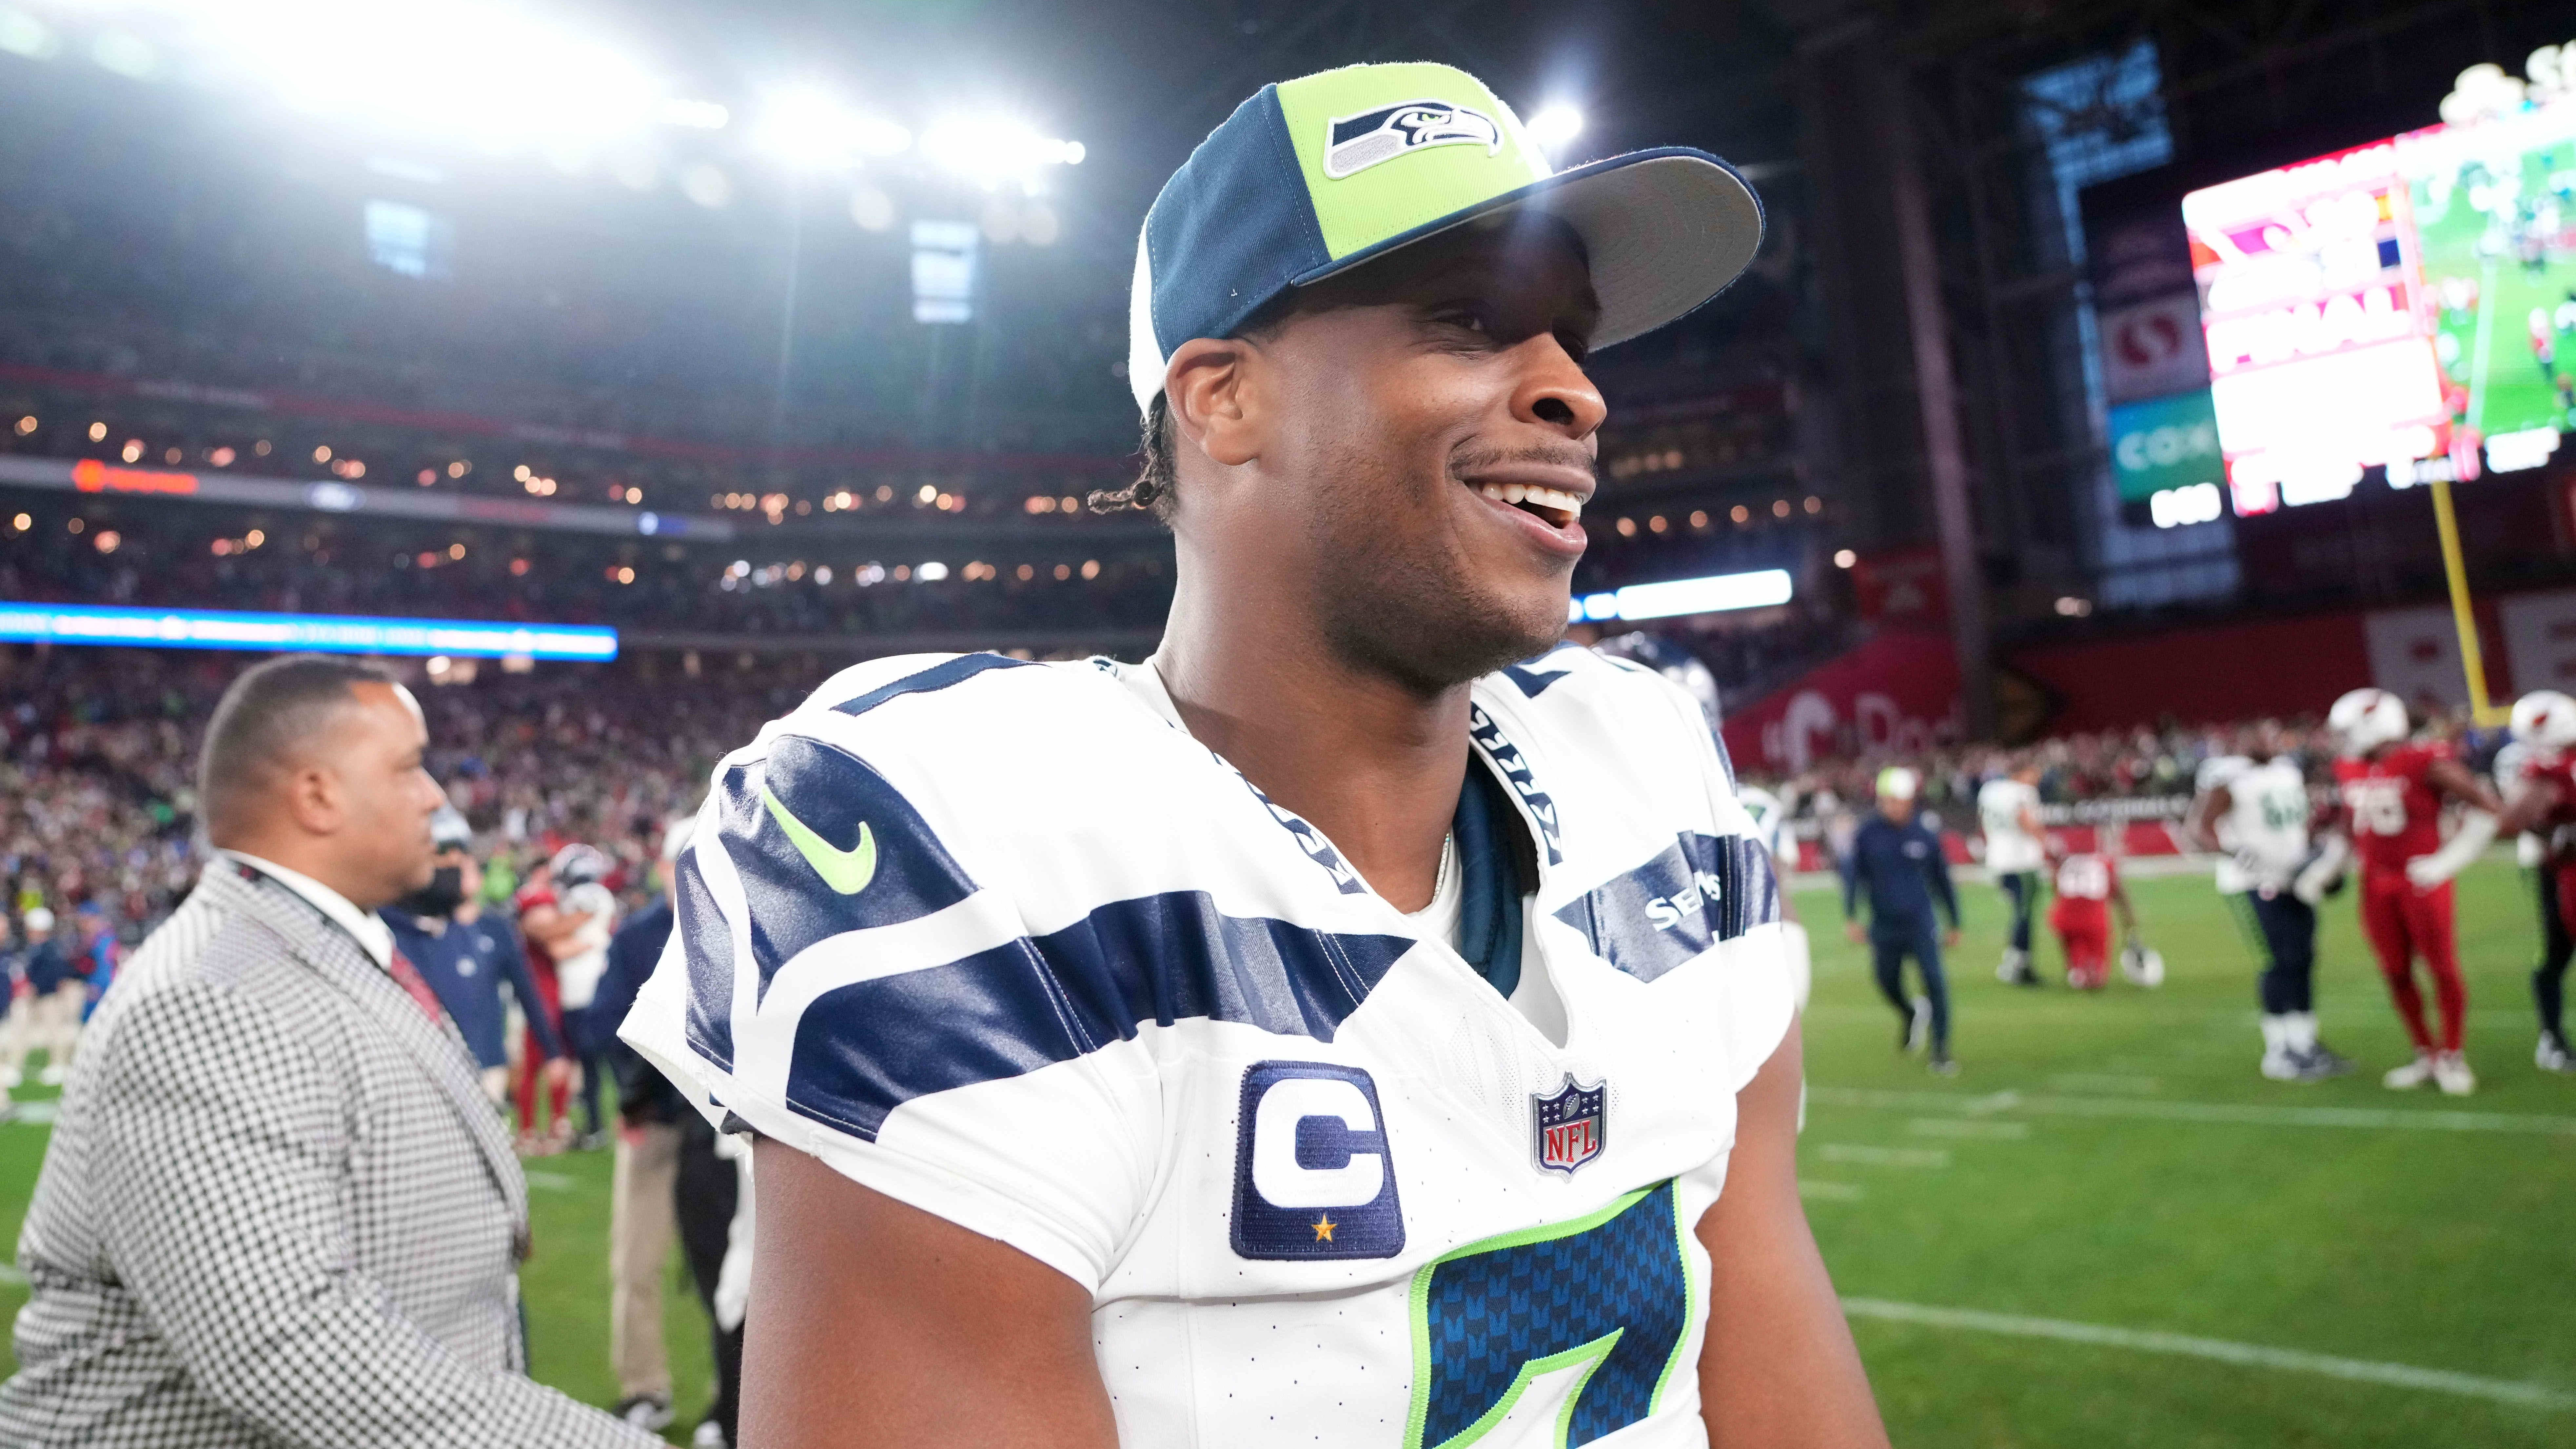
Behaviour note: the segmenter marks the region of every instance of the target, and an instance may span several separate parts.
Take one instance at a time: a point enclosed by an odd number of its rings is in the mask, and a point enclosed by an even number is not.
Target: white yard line
[[[1811,1105],[1918,1112],[1944,1111],[1971,1116],[2005,1113],[2178,1121],[2249,1126],[2468,1132],[2576,1136],[2576,1117],[2431,1109],[2413,1110],[2164,1101],[2129,1098],[2023,1094],[2009,1090],[1975,1097],[1920,1090],[1882,1090],[1809,1085],[1806,1098]]]
[[[548,1171],[523,1169],[523,1175],[529,1187],[550,1192],[570,1191],[578,1187],[578,1180],[573,1176]]]
[[[29,1281],[27,1275],[12,1264],[0,1263],[0,1286],[25,1286]]]
[[[2576,1410],[2576,1395],[2553,1387],[2400,1364],[2356,1359],[2166,1332],[1846,1296],[1841,1303],[1851,1317],[2097,1345],[2134,1351],[2193,1357],[2256,1368],[2318,1374],[2353,1381],[2452,1394],[2541,1409]]]
[[[1968,1118],[1918,1118],[1907,1123],[1909,1131],[1918,1135],[1999,1140],[2025,1140],[2029,1135],[2029,1124],[2015,1121],[1983,1120]]]
[[[49,1098],[12,1103],[10,1113],[0,1120],[10,1124],[34,1126],[50,1126],[57,1120],[58,1100]]]
[[[1951,1158],[1948,1150],[1927,1148],[1901,1148],[1858,1144],[1824,1143],[1815,1148],[1819,1160],[1830,1163],[1926,1170],[1942,1170],[1950,1166]]]
[[[2159,1091],[2162,1083],[2156,1077],[2085,1074],[2064,1074],[2050,1077],[2050,1085],[2059,1091],[2116,1096],[2146,1095]]]
[[[1799,1185],[1800,1196],[1806,1199],[1841,1202],[1859,1201],[1865,1195],[1862,1186],[1842,1182],[1801,1179]]]

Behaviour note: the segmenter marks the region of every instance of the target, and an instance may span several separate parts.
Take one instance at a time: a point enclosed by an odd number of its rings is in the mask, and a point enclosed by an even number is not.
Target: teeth
[[[1484,496],[1506,504],[1526,503],[1563,512],[1571,519],[1579,518],[1584,503],[1579,496],[1563,490],[1515,483],[1481,484],[1480,491]]]

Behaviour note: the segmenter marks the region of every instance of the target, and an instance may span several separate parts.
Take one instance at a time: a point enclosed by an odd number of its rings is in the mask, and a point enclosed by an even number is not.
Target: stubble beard
[[[1332,471],[1348,504],[1321,511],[1325,524],[1316,530],[1318,618],[1324,643],[1338,662],[1355,670],[1387,677],[1416,695],[1427,698],[1543,652],[1561,639],[1566,624],[1561,611],[1546,620],[1518,617],[1514,603],[1474,579],[1453,551],[1410,546],[1399,531],[1371,526],[1379,514],[1366,504],[1410,485],[1344,457]],[[1437,487],[1464,487],[1444,474]]]

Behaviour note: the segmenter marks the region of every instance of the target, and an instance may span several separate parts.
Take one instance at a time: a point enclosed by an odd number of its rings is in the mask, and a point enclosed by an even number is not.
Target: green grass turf
[[[2576,1080],[2535,1073],[2525,977],[2536,936],[2524,883],[2509,866],[2478,866],[2462,881],[2462,948],[2473,986],[2470,1052],[2483,1086],[2469,1102],[2386,1092],[2376,1078],[2407,1051],[2354,927],[2349,895],[2327,906],[2319,998],[2327,1040],[2364,1062],[2364,1075],[2307,1087],[2259,1080],[2250,953],[2203,876],[2132,881],[2149,937],[2168,960],[2168,984],[2152,993],[2118,983],[2098,996],[2007,988],[1993,978],[2005,915],[1997,892],[1967,884],[1968,937],[1951,958],[1961,1076],[1939,1080],[1893,1050],[1894,1017],[1877,1000],[1860,950],[1843,943],[1830,894],[1803,890],[1796,903],[1815,930],[1816,988],[1806,1030],[1813,1101],[1802,1148],[1811,1217],[1840,1290],[1855,1297],[2174,1333],[2529,1383],[2576,1395],[2575,1137],[2513,1133],[2236,1124],[2036,1112],[2030,1102],[2195,1103],[2576,1117]],[[1896,1442],[1903,1446],[2353,1449],[2462,1445],[2491,1449],[2576,1443],[2576,1413],[2164,1354],[1862,1318],[1854,1326]],[[525,1276],[537,1376],[593,1403],[607,1403],[605,1226],[609,1157],[599,1152],[531,1162],[537,1253]],[[675,1262],[667,1304],[683,1438],[708,1392],[704,1327]],[[42,1152],[42,1127],[0,1126],[0,1233],[13,1239]],[[0,1311],[14,1311],[24,1288],[0,1284]],[[2053,981],[2062,963],[2046,946],[2040,960]]]
[[[2437,298],[2442,277],[2462,278],[2480,285],[2479,306],[2463,312],[2439,311],[2436,326],[2456,350],[2447,374],[2470,387],[2474,400],[2470,423],[2487,435],[2547,427],[2567,431],[2572,423],[2550,377],[2538,366],[2529,339],[2528,315],[2536,308],[2552,318],[2576,290],[2576,259],[2554,253],[2540,268],[2526,269],[2516,256],[2483,257],[2477,247],[2489,230],[2488,217],[2470,206],[2466,187],[2455,187],[2437,212],[2429,183],[2417,183],[2413,191],[2424,274]],[[2545,197],[2576,168],[2576,142],[2561,141],[2521,157],[2521,197]],[[2576,334],[2556,333],[2557,367],[2576,370]],[[2479,366],[2479,332],[2487,331],[2483,371]]]
[[[2327,904],[2320,945],[2319,1004],[2324,1039],[2363,1064],[2358,1075],[2317,1085],[2261,1081],[2252,954],[2202,875],[2131,881],[2147,937],[2167,959],[2168,982],[2153,993],[2118,982],[2098,995],[2005,987],[1994,976],[2007,915],[1998,891],[1966,884],[1967,937],[1951,957],[1958,1078],[1938,1080],[1894,1051],[1894,1014],[1877,999],[1862,949],[1844,942],[1828,892],[1798,893],[1815,935],[1816,983],[1807,1026],[1809,1081],[1821,1089],[1801,1142],[1810,1217],[1840,1291],[1850,1296],[2167,1332],[2576,1389],[2576,1233],[2576,1136],[2218,1123],[2042,1113],[2009,1107],[1963,1114],[1952,1104],[2004,1092],[2063,1099],[2513,1113],[2576,1119],[2576,1080],[2534,1070],[2527,974],[2538,940],[2527,886],[2511,866],[2487,864],[2461,881],[2461,950],[2472,993],[2468,1051],[2482,1088],[2467,1102],[2384,1089],[2377,1075],[2411,1055],[2357,931],[2350,894]],[[2576,1413],[2125,1349],[1862,1319],[1854,1327],[1897,1444],[1971,1446],[2510,1446],[2576,1443]],[[1932,1094],[1929,1102],[1848,1106],[1852,1089]],[[2053,941],[2038,952],[2051,983],[2063,980]]]

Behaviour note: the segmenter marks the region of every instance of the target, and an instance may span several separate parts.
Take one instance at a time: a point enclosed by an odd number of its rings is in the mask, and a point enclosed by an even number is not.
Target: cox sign
[[[2111,450],[2119,497],[2125,502],[2146,502],[2158,493],[2204,484],[2223,484],[2226,478],[2214,410],[2207,388],[2190,393],[2113,407],[2110,411]]]

